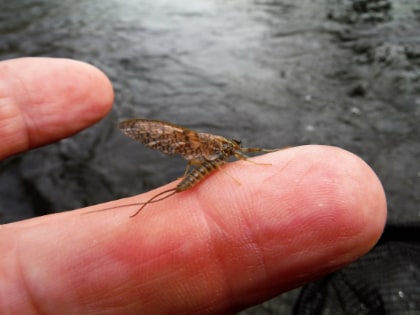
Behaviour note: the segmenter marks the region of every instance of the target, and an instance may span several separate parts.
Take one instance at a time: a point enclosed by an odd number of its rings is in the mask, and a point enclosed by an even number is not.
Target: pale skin
[[[194,189],[180,193],[160,202],[150,204],[136,217],[128,218],[138,207],[132,206],[83,215],[87,211],[147,200],[153,195],[176,184],[172,183],[145,194],[88,208],[55,214],[0,226],[0,314],[231,314],[338,269],[366,253],[378,241],[386,220],[386,202],[382,186],[373,171],[358,157],[338,148],[323,146],[302,146],[263,155],[253,161],[273,164],[265,166],[239,161],[223,166],[224,170],[239,181],[240,185],[221,172],[216,172]],[[0,156],[4,158],[70,136],[100,120],[111,108],[113,100],[112,85],[102,72],[84,63],[63,59],[27,58],[0,62]]]

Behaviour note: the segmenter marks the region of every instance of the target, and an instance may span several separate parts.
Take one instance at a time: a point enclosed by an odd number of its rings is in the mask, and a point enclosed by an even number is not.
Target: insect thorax
[[[215,159],[228,160],[232,156],[233,156],[236,150],[240,150],[240,146],[238,141],[229,139],[223,137],[205,133],[200,133],[199,138],[200,136],[200,149],[201,153],[205,160],[210,161],[217,160]]]

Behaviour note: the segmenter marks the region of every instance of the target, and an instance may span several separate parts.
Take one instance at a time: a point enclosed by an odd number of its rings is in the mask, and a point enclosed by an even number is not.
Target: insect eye
[[[241,140],[232,139],[233,142],[238,145],[241,145]]]

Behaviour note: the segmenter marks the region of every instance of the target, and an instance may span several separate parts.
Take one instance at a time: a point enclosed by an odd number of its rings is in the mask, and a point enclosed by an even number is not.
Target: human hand
[[[266,166],[239,161],[224,166],[224,170],[240,181],[241,186],[221,172],[216,172],[194,188],[148,206],[136,217],[128,218],[139,207],[129,206],[103,212],[80,215],[89,211],[146,200],[160,191],[173,187],[173,183],[142,195],[84,209],[50,215],[0,226],[0,314],[231,314],[342,267],[366,253],[380,237],[386,218],[386,203],[382,186],[374,173],[361,159],[341,149],[323,146],[302,146],[259,156],[255,161],[273,164]],[[111,107],[113,96],[111,85],[103,74],[91,66],[71,60],[39,58],[30,58],[0,62],[0,156],[4,157],[69,136],[100,119]]]

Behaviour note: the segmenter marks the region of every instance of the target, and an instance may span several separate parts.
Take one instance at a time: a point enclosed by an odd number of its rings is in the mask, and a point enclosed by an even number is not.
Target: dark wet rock
[[[414,1],[320,0],[315,1],[288,1],[218,2],[209,7],[196,1],[187,6],[174,4],[161,6],[156,1],[124,2],[117,8],[110,2],[80,2],[12,1],[0,3],[0,55],[2,59],[25,56],[62,56],[87,61],[102,69],[112,80],[116,96],[114,110],[103,122],[69,139],[3,161],[0,165],[0,223],[9,222],[34,216],[93,204],[139,193],[165,183],[182,175],[185,165],[183,160],[169,158],[125,138],[116,128],[119,118],[144,117],[170,121],[188,127],[242,140],[246,146],[277,147],[314,143],[340,146],[359,155],[373,167],[385,187],[389,206],[389,224],[419,223],[420,151],[420,6]],[[243,314],[290,313],[296,295],[295,291]]]

